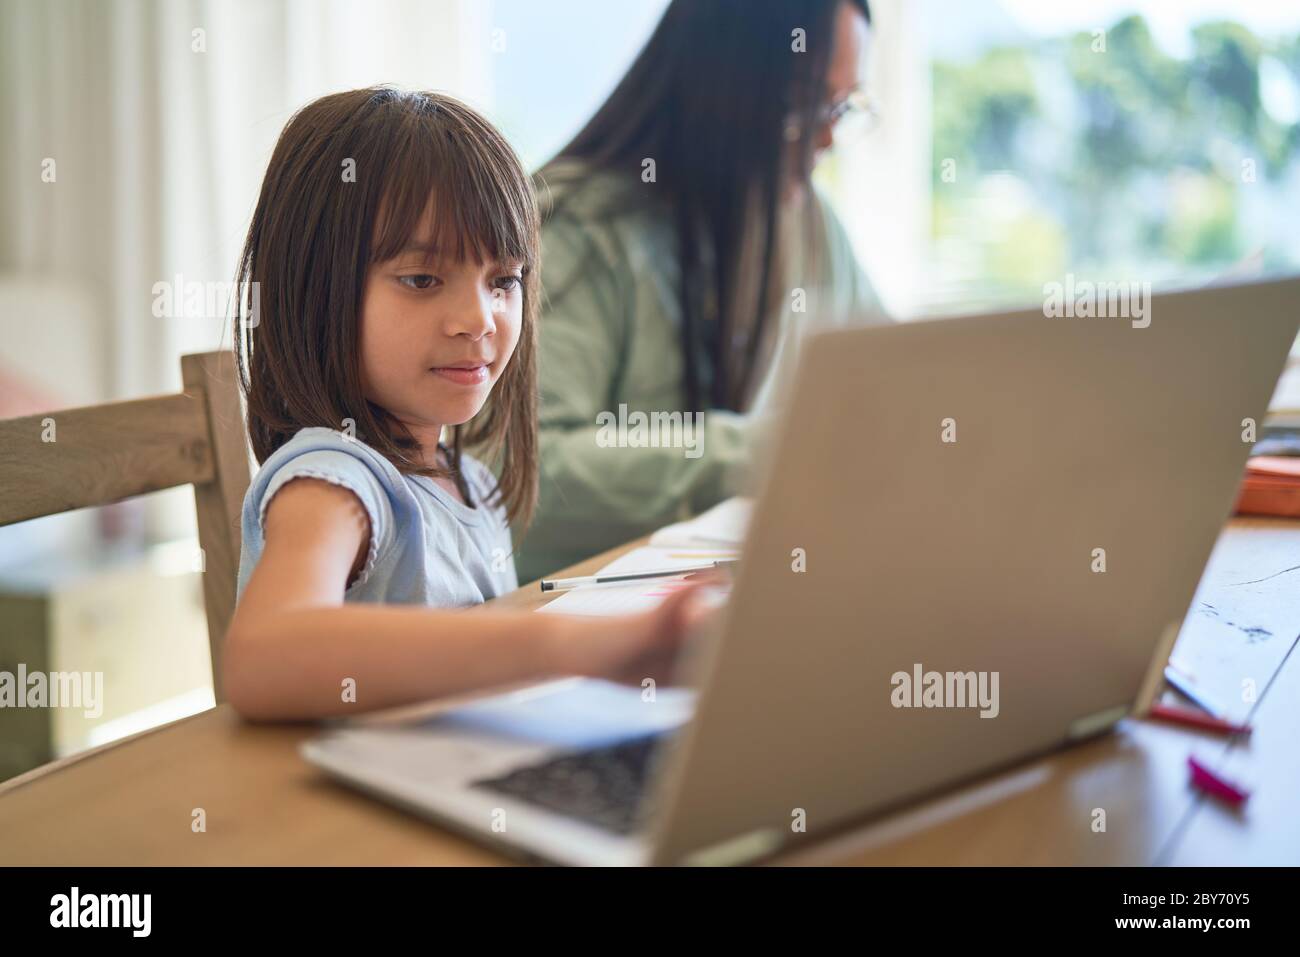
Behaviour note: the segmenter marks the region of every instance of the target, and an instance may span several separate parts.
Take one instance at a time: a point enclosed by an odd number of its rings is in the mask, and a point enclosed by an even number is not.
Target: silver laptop
[[[354,786],[513,852],[553,862],[584,864],[740,863],[761,859],[1096,734],[1148,704],[1218,533],[1231,511],[1244,463],[1300,324],[1300,279],[1154,295],[1141,318],[1047,318],[1042,310],[833,331],[806,340],[788,408],[762,481],[731,599],[693,652],[688,689],[660,690],[651,703],[636,689],[583,680],[560,681],[492,698],[402,728],[346,727],[304,745],[305,758]]]

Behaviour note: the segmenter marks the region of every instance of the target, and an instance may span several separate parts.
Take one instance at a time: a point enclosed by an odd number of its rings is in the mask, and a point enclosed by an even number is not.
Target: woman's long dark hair
[[[644,49],[604,105],[552,162],[577,158],[590,166],[640,177],[645,159],[654,159],[657,186],[673,213],[681,270],[682,340],[686,399],[690,409],[738,408],[748,390],[771,303],[770,283],[776,257],[778,208],[786,175],[809,176],[813,145],[832,49],[836,12],[840,2],[848,2],[870,21],[869,0],[673,0]],[[799,170],[787,171],[787,117],[797,118],[800,137],[794,143]],[[748,243],[759,249],[758,290],[740,288],[756,278],[742,269]],[[756,309],[744,308],[756,294]],[[701,351],[713,361],[701,364]]]

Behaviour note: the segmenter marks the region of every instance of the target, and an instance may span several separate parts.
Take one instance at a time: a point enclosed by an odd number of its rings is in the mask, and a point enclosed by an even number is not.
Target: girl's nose
[[[493,290],[477,289],[471,294],[466,295],[462,301],[457,303],[450,332],[455,335],[464,335],[475,341],[495,333],[500,299]]]

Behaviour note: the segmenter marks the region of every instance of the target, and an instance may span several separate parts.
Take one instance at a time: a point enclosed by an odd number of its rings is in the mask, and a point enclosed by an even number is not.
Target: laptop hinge
[[[1073,741],[1094,736],[1108,729],[1129,714],[1130,706],[1126,704],[1113,707],[1078,718],[1070,724],[1067,730],[1067,740]]]

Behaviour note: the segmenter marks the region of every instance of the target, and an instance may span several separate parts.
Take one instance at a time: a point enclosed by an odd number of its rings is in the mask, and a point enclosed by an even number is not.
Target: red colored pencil
[[[1250,734],[1252,730],[1251,725],[1237,724],[1202,712],[1159,703],[1154,703],[1149,710],[1148,717],[1204,730],[1227,734]]]

